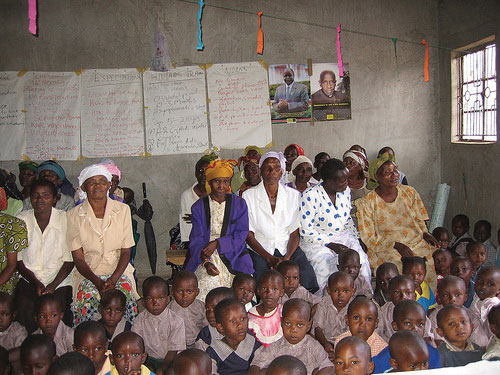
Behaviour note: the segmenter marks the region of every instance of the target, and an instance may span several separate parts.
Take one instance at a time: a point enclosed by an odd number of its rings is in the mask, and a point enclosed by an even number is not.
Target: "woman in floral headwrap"
[[[435,277],[432,254],[438,244],[436,240],[428,231],[425,223],[429,218],[423,202],[415,189],[409,186],[399,184],[399,172],[392,156],[386,153],[370,164],[370,180],[374,182],[376,188],[362,198],[356,201],[358,222],[358,228],[362,239],[368,249],[368,256],[372,268],[375,269],[384,262],[391,262],[397,264],[401,270],[401,256],[417,256],[426,257],[428,261],[426,280],[434,281]]]
[[[251,258],[246,249],[245,241],[248,233],[248,212],[246,203],[243,199],[231,193],[230,185],[233,174],[233,168],[236,162],[232,160],[215,160],[210,162],[205,172],[208,196],[199,199],[192,207],[192,228],[190,236],[190,253],[185,268],[196,273],[198,281],[200,292],[197,298],[204,301],[207,293],[213,288],[222,286],[230,287],[235,273],[240,272],[250,274],[254,272]]]

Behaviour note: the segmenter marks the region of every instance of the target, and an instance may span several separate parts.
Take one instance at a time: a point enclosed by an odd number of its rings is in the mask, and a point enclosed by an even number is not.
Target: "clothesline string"
[[[393,41],[394,38],[399,42],[422,46],[421,41],[417,41],[419,42],[404,39],[389,37],[381,35],[365,32],[354,30],[350,30],[342,27],[342,32],[351,33],[361,35]],[[263,12],[262,17],[265,17],[273,19],[302,24],[312,26],[336,30],[336,26],[325,25],[313,22],[303,21],[293,19],[284,17],[267,14]],[[256,16],[257,14],[256,12],[248,11],[243,9],[239,9],[227,6],[218,5],[214,4],[210,4],[205,1],[204,6],[209,7],[233,11],[251,15]],[[443,50],[460,52],[465,53],[474,51],[468,51],[464,49],[457,49],[435,45],[428,44],[429,48],[441,49]],[[178,1],[198,5],[199,3],[194,0],[176,0]]]

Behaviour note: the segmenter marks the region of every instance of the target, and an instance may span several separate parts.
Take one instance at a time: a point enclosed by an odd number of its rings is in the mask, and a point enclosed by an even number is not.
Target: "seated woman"
[[[379,265],[385,262],[393,262],[401,271],[401,256],[417,256],[426,257],[428,261],[426,282],[435,284],[435,277],[432,254],[438,245],[437,240],[428,232],[425,221],[429,219],[426,209],[417,191],[411,187],[399,184],[399,172],[397,166],[388,153],[372,162],[370,168],[370,179],[376,181],[377,187],[356,202],[360,235],[368,249],[368,254],[372,268],[376,269]]]
[[[306,157],[301,155],[296,158],[292,164],[292,168],[291,168],[293,176],[292,178],[292,182],[287,183],[286,186],[293,188],[297,190],[301,193],[305,191],[308,188],[315,185],[310,182],[312,175],[312,169],[313,165],[310,159]]]
[[[31,186],[36,180],[36,171],[39,165],[37,163],[30,160],[26,160],[18,164],[19,170],[19,182],[23,189],[22,188],[21,192],[23,196],[23,200],[30,197],[30,190]]]
[[[351,202],[353,203],[358,199],[366,195],[369,191],[366,186],[368,174],[368,162],[365,153],[357,149],[352,148],[343,154],[343,161],[349,170],[348,185],[351,191]],[[356,208],[355,204],[352,203],[351,216],[355,224],[357,225]],[[354,145],[355,148],[358,145]]]
[[[361,266],[359,277],[364,277],[371,286],[371,273],[367,255],[362,249],[355,226],[350,215],[351,207],[351,196],[347,181],[349,172],[344,163],[337,159],[330,159],[322,166],[321,175],[323,182],[305,191],[300,199],[299,211],[300,221],[301,246],[315,271],[320,289],[325,286],[328,278],[331,274],[337,271],[338,259],[338,254],[347,249],[353,249],[359,253]]]
[[[285,149],[283,153],[286,159],[286,170],[283,175],[282,182],[286,184],[287,183],[292,182],[293,178],[292,169],[292,164],[295,159],[300,155],[304,156],[304,152],[303,148],[296,144],[289,144]]]
[[[258,165],[260,160],[256,159],[249,159],[244,166],[244,174],[245,180],[238,191],[238,196],[242,197],[243,192],[250,188],[258,185],[261,181],[260,171]]]
[[[4,213],[0,213],[0,292],[6,292],[9,294],[13,294],[16,285],[19,279],[19,275],[16,269],[17,257],[18,253],[28,246],[26,225],[22,220]],[[2,200],[1,204],[5,204],[6,202]],[[0,192],[4,189],[0,188]]]
[[[67,240],[77,272],[73,276],[73,299],[72,310],[74,314],[74,325],[89,320],[94,320],[98,310],[100,294],[109,289],[115,288],[120,290],[127,296],[125,319],[131,323],[137,314],[137,307],[136,300],[138,296],[133,275],[134,267],[129,263],[131,247],[135,245],[132,230],[131,214],[129,206],[109,198],[108,193],[111,183],[112,175],[103,165],[95,164],[83,169],[78,178],[83,202],[68,213]]]
[[[311,176],[310,183],[315,184],[319,184],[321,181],[321,177],[320,172],[322,167],[326,161],[330,159],[330,155],[328,153],[324,152],[320,152],[315,156],[314,161],[314,165],[312,165],[316,168],[316,172]]]
[[[255,187],[244,192],[243,197],[248,205],[249,229],[247,244],[254,251],[250,251],[255,270],[254,275],[257,283],[264,272],[271,268],[276,268],[282,260],[293,260],[299,265],[301,285],[314,293],[318,288],[315,274],[304,253],[299,246],[299,214],[298,210],[299,192],[280,183],[282,176],[285,171],[285,156],[280,152],[268,152],[261,157],[260,166],[262,182]]]
[[[208,292],[216,287],[231,287],[235,272],[240,272],[249,274],[253,273],[252,261],[246,249],[245,242],[248,232],[248,211],[245,201],[231,192],[230,184],[234,166],[236,162],[232,160],[216,160],[211,162],[205,172],[207,183],[207,188],[208,195],[198,200],[192,207],[192,227],[190,237],[190,250],[186,264],[185,269],[193,272],[197,275],[200,292],[197,298],[204,301]]]
[[[16,287],[16,296],[17,320],[31,333],[38,328],[34,318],[34,303],[37,297],[43,294],[56,294],[60,299],[64,313],[63,321],[68,325],[72,326],[72,315],[70,307],[72,297],[71,274],[73,267],[73,260],[66,242],[67,216],[65,211],[53,208],[57,193],[57,189],[54,184],[47,180],[43,179],[34,182],[31,187],[30,198],[33,209],[21,212],[17,217],[25,221],[28,232],[28,247],[19,253],[17,264],[17,268],[22,277]]]
[[[396,163],[396,158],[394,150],[390,147],[388,146],[384,146],[386,147],[381,148],[378,153],[377,158],[386,158],[390,160],[395,163]],[[399,178],[398,183],[404,185],[408,185],[408,182],[406,176],[403,172],[399,170]],[[372,177],[371,179],[369,175],[369,179],[367,184],[368,190],[372,190],[378,186],[377,181],[375,181]]]

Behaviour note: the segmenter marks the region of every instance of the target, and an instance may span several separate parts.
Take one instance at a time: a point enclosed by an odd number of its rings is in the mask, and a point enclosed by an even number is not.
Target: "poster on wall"
[[[23,85],[22,78],[18,77],[16,72],[0,72],[0,161],[15,160],[21,159],[22,154],[25,154],[25,118],[23,110],[24,108]]]
[[[277,64],[269,66],[269,90],[271,105],[271,113],[272,123],[285,123],[308,122],[311,118],[310,93],[310,84],[308,70],[306,64]]]
[[[351,119],[351,102],[350,85],[349,64],[343,63],[344,71],[344,76],[340,78],[339,73],[338,64],[330,63],[313,64],[313,74],[310,78],[311,82],[311,88],[312,114],[315,121],[326,121]]]

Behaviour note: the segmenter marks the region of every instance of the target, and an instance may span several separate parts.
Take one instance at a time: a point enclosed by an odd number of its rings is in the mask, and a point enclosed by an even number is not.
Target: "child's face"
[[[339,264],[339,268],[338,266],[339,271],[342,271],[348,273],[355,281],[358,276],[360,271],[360,263],[359,258],[358,258],[354,256],[350,256],[343,264]]]
[[[234,344],[237,346],[239,343],[245,339],[248,329],[248,317],[246,312],[243,306],[231,306],[225,313],[222,320],[222,323],[217,323],[217,328],[224,336],[229,345]]]
[[[441,232],[437,239],[440,248],[443,249],[447,249],[449,246],[449,236],[448,232]]]
[[[91,333],[84,333],[81,337],[79,343],[75,343],[74,350],[88,357],[92,362],[94,366],[95,370],[95,374],[98,374],[101,370],[103,366],[106,359],[106,352],[108,348],[108,343],[107,338],[103,335],[95,335]]]
[[[141,347],[137,339],[132,339],[121,342],[116,348],[113,348],[113,352],[110,356],[110,363],[115,366],[119,375],[141,375],[141,366],[145,361],[147,356]]]
[[[465,347],[466,343],[470,336],[472,332],[473,326],[470,321],[470,319],[466,310],[462,308],[451,311],[442,321],[442,327],[437,327],[437,332],[452,344],[460,348]]]
[[[309,316],[308,311],[303,311],[304,309],[297,308],[293,308],[288,310],[286,315],[282,316],[281,320],[281,324],[283,332],[284,337],[289,343],[293,345],[297,344],[302,341],[305,336],[311,327],[312,323]]]
[[[403,300],[416,300],[415,287],[415,283],[408,280],[403,280],[394,285],[390,292],[390,298],[394,305]]]
[[[334,366],[336,375],[367,375],[373,373],[374,365],[367,357],[363,350],[358,345],[354,344],[345,344],[335,351],[335,355]]]
[[[144,306],[147,310],[149,312],[153,315],[160,315],[164,310],[168,304],[167,291],[165,287],[161,285],[152,285],[149,289],[145,295],[143,299]]]
[[[405,270],[404,274],[411,278],[414,282],[415,288],[417,288],[421,285],[424,280],[426,273],[425,267],[421,264],[414,264],[410,266]]]
[[[57,302],[48,301],[50,302],[43,303],[40,307],[40,311],[35,315],[35,319],[38,325],[44,334],[49,336],[54,337],[59,323],[63,316],[63,312],[61,311],[61,307]]]
[[[10,326],[12,321],[14,317],[14,312],[12,311],[11,304],[6,301],[0,303],[0,332],[4,331]]]
[[[428,369],[429,355],[423,349],[416,347],[418,348],[409,348],[409,350],[400,349],[395,357],[397,358],[391,358],[390,363],[396,372],[415,371],[424,370]]]
[[[50,366],[55,358],[48,355],[48,351],[44,348],[39,348],[29,352],[22,358],[21,362],[22,370],[24,375],[46,375],[48,372]]]
[[[251,280],[242,280],[244,281],[238,283],[233,286],[233,289],[236,294],[237,300],[244,304],[245,304],[249,303],[253,298],[255,294],[255,288],[256,286],[255,281]]]
[[[389,292],[389,284],[392,278],[396,277],[399,273],[397,271],[391,268],[387,269],[382,272],[380,272],[377,278],[377,282],[379,285],[381,290],[387,295]]]
[[[450,273],[455,276],[459,277],[463,279],[466,285],[468,285],[471,277],[472,277],[473,271],[472,265],[469,261],[463,260],[453,261],[450,269]]]
[[[353,309],[352,307],[350,314],[346,315],[346,321],[350,331],[353,336],[357,336],[361,338],[365,341],[372,335],[378,324],[378,319],[376,306],[372,303],[358,303]]]
[[[475,282],[475,292],[481,301],[482,300],[491,297],[497,296],[500,292],[500,272],[490,269],[479,273]]]
[[[279,277],[268,277],[263,280],[262,279],[258,288],[258,293],[261,298],[261,302],[263,306],[266,310],[271,310],[277,308],[279,298],[284,295],[284,287],[282,281]]]
[[[473,264],[474,268],[476,272],[480,267],[486,260],[486,247],[483,245],[476,245],[467,252],[467,255]]]
[[[490,323],[489,325],[490,329],[494,335],[498,338],[500,338],[500,312],[498,311],[494,314],[493,319],[493,323]]]
[[[416,309],[412,311],[407,311],[401,314],[398,319],[392,322],[392,326],[395,331],[404,330],[411,331],[415,331],[419,336],[423,337],[424,335],[425,324],[426,318],[425,311],[422,311],[422,309]]]
[[[491,237],[491,233],[488,230],[486,226],[482,225],[477,226],[477,224],[474,229],[473,235],[476,240],[483,243]]]
[[[327,291],[331,298],[334,305],[339,311],[347,306],[354,292],[353,282],[350,277],[343,277],[335,280],[333,284],[327,286]]]
[[[461,282],[456,282],[450,283],[449,281],[442,289],[438,297],[442,305],[445,306],[452,304],[456,305],[461,306],[466,302],[468,297],[466,289],[465,284]]]
[[[452,260],[452,257],[449,251],[440,251],[433,256],[436,273],[439,273],[443,275],[449,275],[450,273],[450,268]]]
[[[209,323],[212,327],[216,327],[216,323],[214,311],[218,303],[222,301],[224,297],[222,296],[215,296],[215,297],[207,299],[206,298],[205,304],[205,308],[206,318]]]
[[[453,235],[457,238],[460,237],[466,233],[469,228],[461,221],[463,220],[453,220],[452,223],[452,231]]]
[[[124,316],[125,312],[124,306],[122,306],[120,298],[112,298],[107,305],[99,305],[99,311],[102,317],[105,326],[115,328]]]
[[[173,296],[175,300],[181,307],[185,308],[192,304],[196,297],[200,293],[197,285],[197,281],[194,279],[188,278],[190,279],[185,279],[175,282],[174,280],[173,291]]]
[[[298,267],[288,267],[283,275],[285,279],[285,292],[287,295],[291,295],[298,287],[300,282],[300,275]]]

